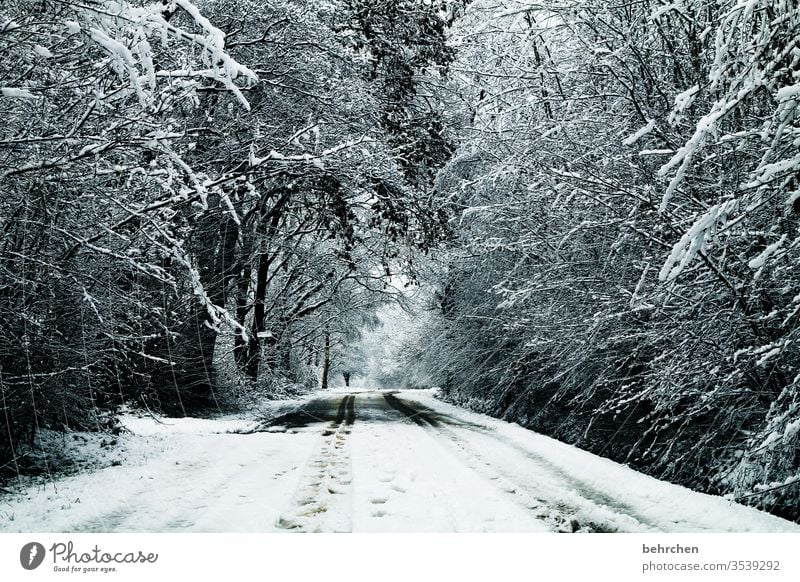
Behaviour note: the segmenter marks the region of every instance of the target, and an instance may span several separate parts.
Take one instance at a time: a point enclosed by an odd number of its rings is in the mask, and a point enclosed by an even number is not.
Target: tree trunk
[[[252,380],[257,381],[261,356],[260,336],[265,330],[265,321],[266,307],[265,303],[269,269],[273,258],[268,251],[262,251],[259,257],[254,304],[254,311],[245,364],[245,373]]]
[[[236,296],[236,302],[235,317],[238,324],[245,328],[246,319],[251,307],[248,302],[253,269],[251,258],[253,243],[253,235],[245,232],[242,237],[242,245],[239,262],[235,271],[235,280],[234,285]],[[243,370],[247,359],[247,339],[241,333],[237,333],[234,339],[234,346],[233,350],[234,360],[239,369]]]
[[[323,367],[322,372],[321,389],[325,391],[328,387],[328,380],[330,368],[330,334],[326,331],[324,338]]]
[[[196,301],[180,331],[183,341],[176,345],[174,352],[169,349],[158,356],[168,359],[175,359],[178,366],[165,371],[166,376],[172,379],[179,393],[180,406],[184,411],[196,404],[201,406],[215,405],[213,364],[217,337],[217,332],[210,326],[212,319],[207,307]],[[194,250],[201,282],[211,304],[224,309],[228,296],[228,286],[234,273],[236,244],[239,236],[239,226],[227,215],[210,213],[200,220],[196,227],[197,237]]]
[[[253,381],[257,380],[261,361],[261,344],[259,335],[265,331],[266,301],[267,290],[269,282],[269,271],[273,261],[277,255],[270,252],[270,242],[278,227],[281,219],[281,208],[288,198],[288,193],[284,192],[271,210],[265,214],[263,220],[268,220],[268,226],[266,235],[261,242],[261,251],[258,256],[258,262],[254,300],[253,318],[246,356],[243,363],[245,375]]]

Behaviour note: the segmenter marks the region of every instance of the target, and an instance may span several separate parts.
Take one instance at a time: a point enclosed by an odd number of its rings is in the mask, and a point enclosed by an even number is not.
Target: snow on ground
[[[356,423],[352,443],[352,457],[358,460],[353,471],[354,486],[353,530],[360,531],[456,532],[460,531],[527,532],[550,532],[548,525],[518,503],[507,486],[496,482],[465,462],[458,452],[436,435],[429,433],[413,423],[397,421],[397,412],[382,407],[383,394],[372,392],[358,397],[367,402],[364,423]]]
[[[289,496],[294,486],[290,475],[297,470],[296,459],[302,460],[314,439],[313,435],[277,434],[265,439],[258,434],[236,434],[249,431],[257,424],[252,417],[228,416],[215,419],[173,418],[125,414],[120,419],[126,430],[118,438],[128,458],[102,470],[37,483],[26,488],[21,495],[0,497],[0,531],[13,532],[41,531],[60,532],[124,531],[128,532],[181,531],[187,528],[198,531],[262,531],[264,521],[271,523],[278,519],[275,498]],[[96,453],[93,445],[79,450],[90,456]],[[270,403],[276,409],[298,403]]]
[[[505,422],[442,403],[429,391],[385,392],[343,388],[280,407],[274,422],[259,421],[255,414],[206,419],[160,419],[150,416],[124,415],[123,424],[133,433],[122,437],[131,454],[123,464],[28,487],[20,495],[0,497],[0,531],[119,532],[210,531],[362,531],[448,532],[647,531],[800,531],[800,526],[717,497],[704,495],[642,475],[626,467]]]
[[[623,465],[510,423],[468,411],[435,399],[430,390],[402,393],[406,400],[481,426],[486,430],[459,430],[456,439],[480,458],[488,460],[512,479],[533,486],[529,488],[549,500],[542,507],[543,513],[554,500],[577,510],[573,517],[580,523],[597,522],[619,526],[620,531],[719,532],[800,532],[800,526],[758,510],[738,504],[718,496],[707,495],[642,474]]]

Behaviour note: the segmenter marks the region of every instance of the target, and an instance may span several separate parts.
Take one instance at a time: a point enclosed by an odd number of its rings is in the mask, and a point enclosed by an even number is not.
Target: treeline
[[[124,401],[179,415],[221,407],[219,388],[226,383],[243,382],[253,390],[271,390],[282,383],[323,384],[350,340],[393,291],[390,278],[413,263],[413,254],[435,243],[446,229],[446,219],[428,193],[432,177],[450,155],[436,103],[420,96],[428,83],[440,83],[454,54],[445,45],[444,4],[388,1],[216,0],[194,4],[189,0],[86,0],[7,0],[0,7],[0,377],[0,478],[26,469],[25,450],[38,429],[104,428]]]
[[[789,0],[713,0],[612,2],[604,0],[536,4],[524,1],[488,2],[474,1],[452,36],[458,52],[451,95],[458,149],[438,178],[437,189],[455,205],[459,237],[438,273],[437,317],[427,326],[409,363],[417,377],[439,385],[445,398],[510,420],[677,483],[752,504],[794,520],[800,519],[800,94],[800,9]]]

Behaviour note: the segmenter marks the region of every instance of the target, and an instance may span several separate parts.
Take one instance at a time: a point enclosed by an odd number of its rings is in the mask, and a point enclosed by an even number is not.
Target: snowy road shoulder
[[[578,509],[577,520],[591,518],[591,513],[604,508],[623,514],[632,512],[643,527],[632,527],[633,531],[705,532],[800,532],[800,526],[791,522],[720,497],[704,494],[645,475],[623,465],[510,423],[465,410],[438,400],[428,391],[408,391],[397,394],[411,405],[482,427],[486,431],[459,431],[459,437],[474,444],[482,453],[493,454],[492,461],[499,465],[519,462],[513,472],[524,474],[526,458],[530,467],[541,468],[533,476],[538,487],[546,488],[550,480],[553,489],[561,488],[567,500],[592,500],[596,501]]]
[[[126,457],[101,470],[37,481],[16,494],[0,497],[0,532],[82,532],[105,531],[145,532],[182,531],[263,531],[278,519],[278,506],[293,493],[292,473],[297,470],[297,459],[306,455],[315,438],[314,434],[278,434],[266,439],[259,434],[244,434],[259,423],[252,415],[227,416],[211,419],[158,417],[140,414],[125,414],[120,418],[125,429],[119,438],[124,444]],[[299,405],[293,401],[278,409]],[[94,454],[92,450],[84,449],[85,454]]]

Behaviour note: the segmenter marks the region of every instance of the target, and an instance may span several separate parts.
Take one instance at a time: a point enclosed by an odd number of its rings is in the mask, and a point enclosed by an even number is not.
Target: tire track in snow
[[[412,408],[395,396],[394,393],[388,392],[383,394],[385,402],[392,408],[400,412],[406,417],[417,425],[422,427],[429,426],[436,426],[438,423],[419,410]]]
[[[351,511],[333,511],[334,508],[350,501],[352,466],[347,438],[355,421],[355,395],[348,394],[339,401],[335,419],[321,433],[322,441],[318,452],[308,463],[294,500],[294,506],[277,520],[276,526],[281,529],[299,532],[352,531]]]
[[[352,426],[355,421],[355,395],[349,395],[349,399],[346,405],[346,415],[345,424]],[[346,397],[343,401],[348,399]]]
[[[555,530],[564,532],[587,531],[620,531],[626,529],[624,524],[603,523],[604,519],[591,520],[586,524],[580,524],[574,516],[584,511],[566,499],[541,499],[547,496],[528,484],[520,484],[521,476],[512,474],[476,447],[466,442],[452,428],[464,429],[512,450],[523,456],[528,463],[533,463],[569,486],[581,499],[597,508],[599,513],[609,513],[609,509],[627,519],[634,530],[656,531],[660,528],[636,512],[633,508],[578,479],[533,452],[513,443],[506,442],[479,425],[457,421],[417,403],[412,404],[398,398],[392,393],[384,393],[384,399],[388,405],[431,434],[454,447],[471,468],[494,481],[507,493],[511,495],[528,510],[536,512],[537,517],[551,524]]]
[[[351,395],[346,395],[339,403],[336,417],[332,424],[332,427],[336,427],[342,423],[345,417],[347,406]]]

